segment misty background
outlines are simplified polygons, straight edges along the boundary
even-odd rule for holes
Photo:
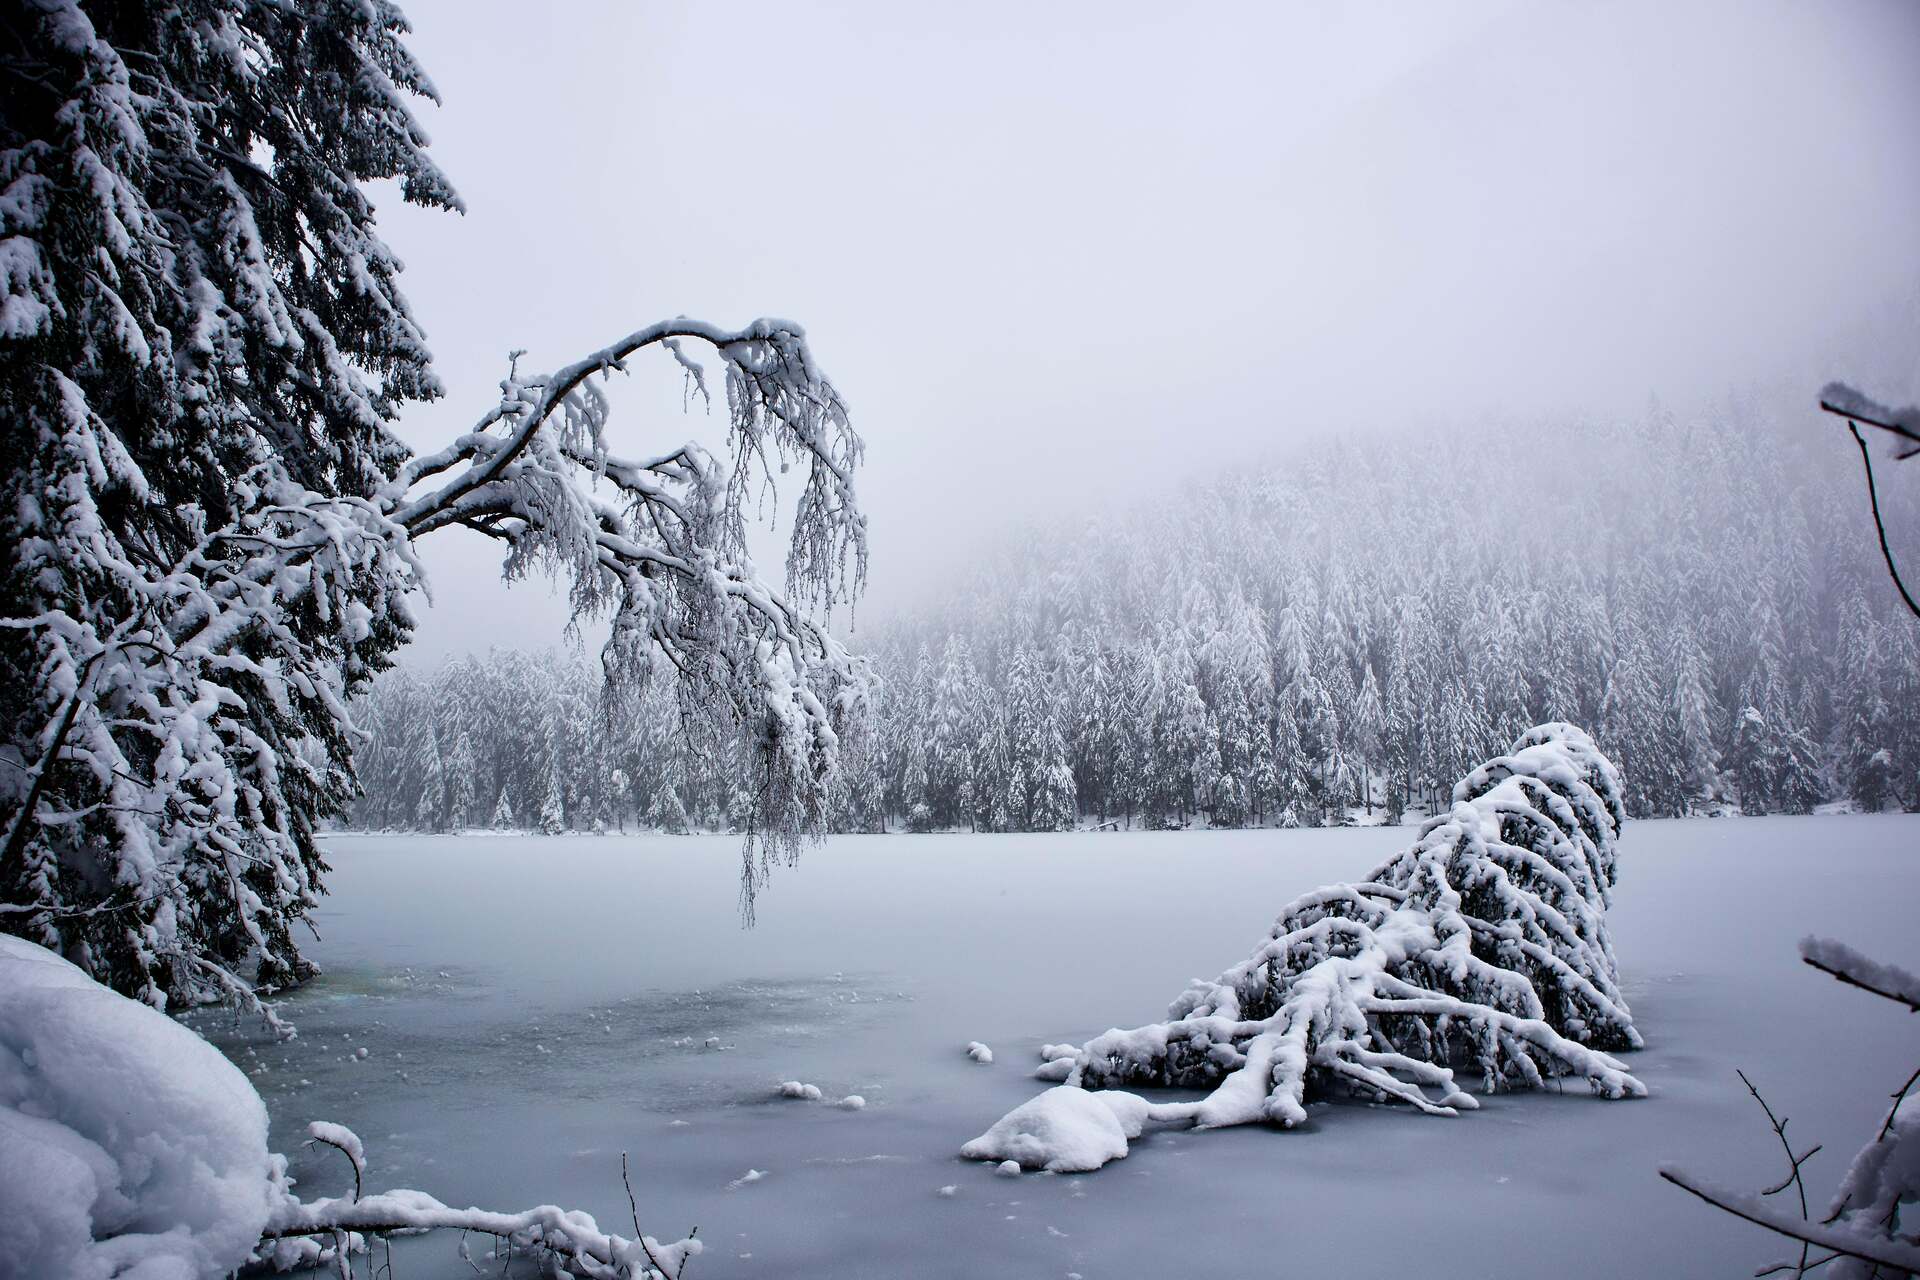
[[[487,409],[510,349],[549,369],[658,318],[684,313],[731,326],[766,313],[802,321],[870,447],[859,481],[875,554],[863,619],[927,604],[1014,526],[1128,500],[1332,433],[1382,441],[1445,469],[1464,424],[1524,432],[1531,418],[1643,416],[1652,395],[1680,417],[1748,385],[1802,390],[1809,429],[1845,433],[1811,412],[1816,387],[1846,376],[1897,402],[1920,394],[1914,319],[1920,289],[1919,6],[1901,2],[1214,7],[1202,21],[1163,6],[561,5],[538,27],[520,4],[414,0],[412,42],[445,100],[422,108],[436,158],[468,202],[461,218],[382,201],[381,218],[449,396],[408,412],[400,434],[433,448]],[[545,584],[501,585],[496,547],[454,531],[426,546],[436,594],[409,661],[553,642],[568,608]],[[724,414],[683,416],[681,380],[663,357],[617,388],[615,435],[636,450],[721,436]]]

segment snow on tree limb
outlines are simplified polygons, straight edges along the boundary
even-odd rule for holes
[[[449,1206],[423,1191],[396,1189],[370,1195],[302,1201],[286,1193],[272,1209],[254,1258],[278,1271],[335,1261],[342,1244],[350,1253],[366,1250],[368,1237],[447,1229],[491,1235],[508,1241],[516,1248],[550,1255],[559,1274],[597,1280],[678,1280],[687,1262],[704,1248],[693,1236],[667,1244],[643,1234],[630,1239],[602,1229],[591,1214],[545,1204],[515,1213]],[[328,1132],[325,1141],[358,1151],[359,1139],[342,1126],[317,1122],[309,1128]],[[334,1240],[332,1252],[320,1241]]]
[[[1454,790],[1452,809],[1426,822],[1416,843],[1359,884],[1324,887],[1295,901],[1249,958],[1211,982],[1195,983],[1172,1004],[1167,1022],[1102,1034],[1079,1049],[1066,1084],[1096,1090],[1131,1084],[1208,1088],[1201,1101],[1145,1104],[1145,1120],[1212,1128],[1264,1121],[1290,1127],[1305,1120],[1313,1095],[1352,1094],[1447,1116],[1477,1104],[1455,1081],[1455,1068],[1471,1065],[1485,1088],[1536,1087],[1549,1077],[1578,1076],[1605,1098],[1644,1096],[1645,1089],[1610,1052],[1642,1046],[1622,996],[1604,916],[1614,879],[1615,838],[1624,819],[1618,776],[1584,731],[1551,723],[1523,734],[1508,753],[1471,772]],[[964,1153],[1046,1167],[1052,1156],[1045,1143],[1022,1142],[1018,1125],[981,1136]]]
[[[1847,945],[1834,939],[1808,935],[1798,945],[1803,962],[1831,975],[1841,981],[1906,1006],[1911,1012],[1920,1012],[1920,977],[1897,966],[1873,960]]]
[[[852,485],[862,446],[797,324],[767,320],[734,331],[683,319],[649,326],[544,378],[509,374],[497,405],[446,449],[413,460],[388,427],[404,404],[441,394],[362,183],[397,178],[410,201],[459,208],[404,100],[433,88],[402,43],[406,22],[390,3],[249,5],[213,0],[100,7],[45,0],[22,15],[17,49],[0,54],[6,104],[0,137],[0,388],[17,427],[0,482],[0,928],[48,944],[122,991],[163,1007],[221,998],[259,1006],[257,993],[310,975],[292,930],[310,919],[327,871],[313,832],[353,796],[359,731],[348,705],[412,631],[406,595],[425,586],[414,544],[435,529],[463,524],[506,542],[508,576],[556,570],[569,578],[577,616],[612,615],[609,680],[639,679],[662,654],[679,670],[683,713],[710,738],[748,740],[754,778],[742,897],[817,832],[842,751],[858,741],[871,677],[812,614],[853,598],[865,574],[865,529]],[[718,355],[729,409],[729,460],[688,444],[657,457],[610,450],[604,378],[655,345],[706,389],[688,345]],[[746,551],[746,501],[796,463],[800,475],[784,595],[762,580]]]
[[[795,857],[803,840],[825,833],[828,791],[844,735],[860,731],[869,698],[870,674],[804,607],[830,608],[856,594],[866,569],[865,523],[854,496],[853,473],[864,450],[838,394],[817,366],[799,325],[765,318],[735,332],[683,319],[649,326],[546,377],[509,374],[497,407],[450,447],[404,466],[383,496],[394,503],[393,518],[415,537],[458,524],[506,542],[508,577],[539,569],[567,575],[576,616],[612,615],[612,634],[602,656],[614,682],[647,679],[655,653],[664,655],[680,675],[683,712],[714,724],[728,720],[750,741],[755,813],[743,851],[742,906],[748,911],[772,864]],[[659,344],[685,369],[700,369],[679,344],[690,339],[709,345],[724,364],[733,458],[726,466],[693,442],[660,457],[638,461],[612,454],[607,439],[609,408],[599,384],[637,352]],[[746,550],[746,506],[758,473],[769,482],[795,460],[806,468],[785,563],[791,599],[762,582]],[[418,483],[452,474],[423,496],[406,496]]]
[[[1896,409],[1880,403],[1846,383],[1835,381],[1823,387],[1819,396],[1820,407],[1826,412],[1877,428],[1906,442],[1897,448],[1896,459],[1903,459],[1920,454],[1920,406],[1908,406]]]

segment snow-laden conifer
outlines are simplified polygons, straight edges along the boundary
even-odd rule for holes
[[[254,992],[310,973],[293,940],[322,888],[315,827],[352,797],[358,731],[348,704],[410,633],[406,594],[423,585],[417,540],[457,525],[499,540],[508,577],[547,571],[565,580],[576,615],[611,618],[603,665],[616,685],[644,683],[664,658],[679,685],[683,717],[752,756],[754,787],[741,884],[745,897],[825,825],[841,746],[863,722],[868,674],[816,618],[860,587],[866,534],[852,484],[863,447],[797,324],[763,319],[736,331],[686,319],[645,326],[549,374],[511,363],[493,406],[443,449],[413,458],[389,428],[403,404],[441,394],[362,184],[392,178],[410,201],[458,208],[406,103],[434,90],[401,41],[407,25],[392,4],[188,0],[103,6],[40,0],[11,17],[0,61],[0,399],[9,415],[0,489],[0,927],[45,944],[121,991],[162,1006]],[[606,383],[644,353],[675,362],[696,396],[725,402],[728,457],[696,445],[630,449],[613,432]],[[794,486],[784,594],[766,585],[746,550],[749,497],[778,472]],[[389,819],[438,827],[449,818],[442,742],[428,725],[414,756],[422,786],[392,807]],[[558,791],[521,809],[546,824],[566,821]]]

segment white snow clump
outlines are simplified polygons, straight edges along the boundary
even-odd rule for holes
[[[245,1263],[269,1217],[278,1159],[268,1153],[266,1108],[240,1070],[200,1037],[149,1006],[119,996],[55,954],[23,939],[0,934],[0,1206],[0,1258],[11,1275],[87,1280],[176,1280],[225,1274]]]

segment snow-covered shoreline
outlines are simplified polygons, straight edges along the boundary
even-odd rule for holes
[[[1387,822],[1382,815],[1355,814],[1347,821],[1316,828],[1275,825],[1232,827],[1211,827],[1200,824],[1175,832],[1088,822],[1062,832],[975,832],[960,828],[943,828],[925,831],[892,829],[882,832],[837,832],[835,839],[895,839],[914,837],[1016,838],[1038,834],[1164,837],[1170,834],[1204,834],[1235,832],[1285,832],[1305,830],[1355,830],[1385,828],[1416,829],[1430,816],[1417,809],[1409,809],[1398,822]],[[528,838],[555,837],[740,839],[741,832],[715,829],[672,832],[658,829],[541,831],[536,829],[478,827],[447,831],[329,827],[317,833],[320,839],[450,839]],[[1789,817],[1880,817],[1889,815],[1864,813],[1852,801],[1837,801],[1816,806],[1811,815],[1745,814],[1733,805],[1658,821],[1690,822]]]

